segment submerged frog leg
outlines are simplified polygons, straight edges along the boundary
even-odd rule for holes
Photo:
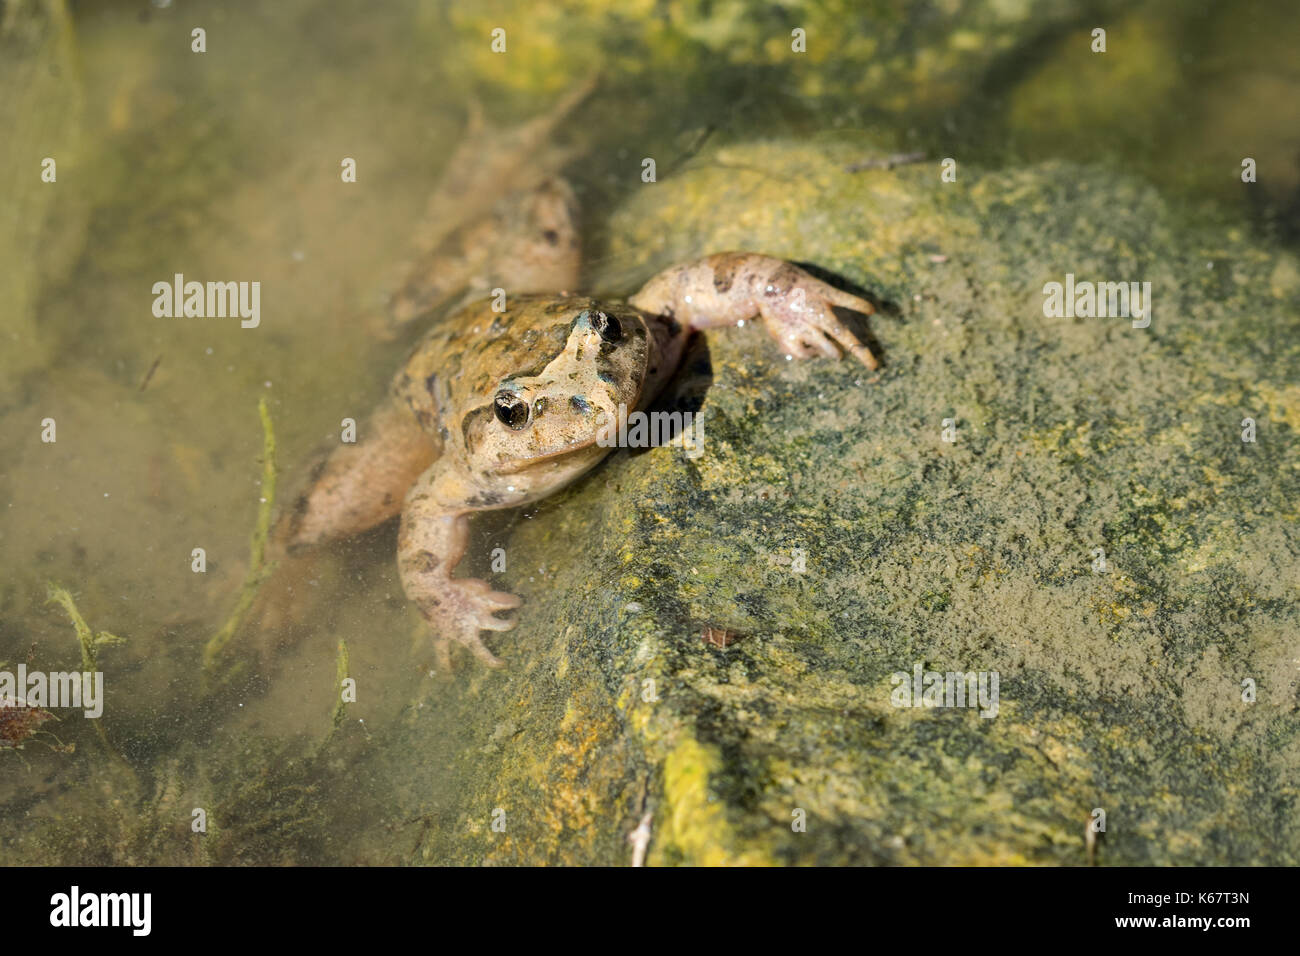
[[[440,485],[455,485],[458,481],[448,468],[435,464],[411,489],[403,509],[398,544],[398,566],[405,593],[415,603],[432,630],[439,664],[446,667],[448,642],[455,641],[467,647],[480,661],[495,668],[502,665],[482,641],[480,630],[506,631],[514,628],[517,622],[496,617],[496,613],[519,607],[523,601],[515,595],[493,590],[485,580],[450,576],[467,549],[469,530],[468,510],[444,504],[439,493]]]
[[[731,325],[761,316],[768,331],[789,355],[802,358],[818,355],[839,359],[841,348],[872,370],[879,366],[875,357],[834,314],[833,306],[868,315],[875,311],[870,302],[830,286],[787,261],[754,253],[728,251],[660,272],[629,300],[633,306],[651,314],[668,316],[692,330]]]
[[[497,286],[513,294],[570,290],[577,285],[580,262],[576,198],[567,183],[558,177],[549,179],[530,191],[514,193],[499,201],[487,217],[458,229],[431,253],[417,261],[390,303],[388,328],[395,331],[397,326],[427,315],[459,294],[473,299],[488,295]]]
[[[358,443],[341,443],[318,461],[305,489],[274,527],[269,544],[270,557],[278,563],[273,574],[258,594],[252,615],[257,622],[254,638],[265,649],[285,636],[285,626],[302,622],[310,603],[307,597],[317,572],[317,554],[313,545],[354,535],[397,515],[408,487],[438,454],[437,441],[422,429],[409,407],[390,397],[358,428]]]
[[[459,294],[464,299],[477,297],[498,286],[513,294],[570,290],[577,285],[580,261],[575,196],[557,173],[583,151],[550,143],[555,128],[595,89],[597,79],[594,75],[570,91],[547,113],[512,129],[489,128],[477,101],[471,101],[466,132],[446,166],[413,241],[414,256],[394,269],[396,291],[390,299],[387,314],[366,320],[375,338],[394,338],[403,324],[426,315]]]
[[[548,112],[516,127],[505,129],[493,128],[483,120],[481,107],[472,100],[466,131],[444,170],[438,187],[430,198],[424,219],[416,237],[416,247],[421,256],[433,252],[446,236],[464,224],[485,215],[502,195],[521,190],[529,190],[556,174],[574,153],[548,145],[556,128],[596,88],[598,77],[593,75],[571,90]]]
[[[423,428],[407,404],[390,397],[359,427],[357,443],[340,443],[316,466],[310,483],[278,525],[273,539],[291,553],[312,545],[357,534],[399,514],[406,491],[438,454],[438,441]]]

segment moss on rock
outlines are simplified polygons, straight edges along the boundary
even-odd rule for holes
[[[1100,861],[1126,864],[1295,863],[1300,855],[1295,805],[1300,743],[1293,662],[1297,615],[1297,290],[1272,281],[1287,259],[1233,226],[1191,225],[1144,184],[1061,162],[993,173],[962,166],[956,183],[941,183],[936,164],[852,174],[843,169],[871,143],[825,149],[773,141],[713,151],[676,178],[649,186],[614,216],[596,286],[621,293],[666,264],[724,248],[752,248],[816,264],[877,295],[886,305],[872,322],[889,364],[877,377],[850,363],[787,363],[758,328],[710,335],[711,384],[703,401],[704,455],[691,461],[679,447],[620,454],[516,528],[508,549],[546,574],[505,577],[527,600],[520,629],[500,645],[524,694],[509,710],[517,733],[492,757],[475,759],[460,819],[483,821],[507,793],[531,810],[511,817],[509,841],[466,826],[449,827],[426,845],[427,859],[622,863],[643,802],[654,814],[653,863],[1084,863],[1084,827],[1100,807],[1108,820]],[[1042,287],[1069,274],[1095,281],[1151,281],[1154,305],[1151,327],[1136,330],[1127,319],[1045,318]],[[1001,708],[990,720],[969,709],[901,709],[890,705],[891,675],[919,664],[937,671],[999,671]],[[699,639],[702,626],[729,627],[745,637],[724,650]],[[1242,418],[1257,420],[1258,442],[1242,443]],[[943,419],[956,419],[956,443],[941,440]],[[1258,684],[1257,702],[1241,699],[1246,678]],[[1105,549],[1106,571],[1094,572],[1095,548]]]

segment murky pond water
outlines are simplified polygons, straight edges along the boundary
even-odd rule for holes
[[[453,838],[488,826],[465,823],[467,801],[520,732],[516,676],[487,672],[460,656],[454,673],[433,676],[434,651],[397,578],[392,523],[322,551],[300,617],[264,631],[250,624],[205,665],[205,648],[239,604],[264,487],[262,401],[274,425],[280,504],[302,485],[315,454],[376,405],[416,333],[376,334],[473,101],[501,128],[534,118],[596,74],[596,89],[553,134],[583,212],[583,286],[626,295],[647,278],[646,257],[620,252],[636,229],[614,214],[719,151],[743,178],[747,142],[793,138],[832,154],[870,139],[869,165],[895,154],[906,162],[990,169],[1064,159],[1147,179],[1188,222],[1230,221],[1274,250],[1292,250],[1300,191],[1300,80],[1291,67],[1300,15],[1286,2],[1237,4],[1034,2],[811,4],[412,2],[375,4],[0,0],[0,438],[0,671],[77,671],[90,653],[104,680],[102,717],[51,706],[56,721],[2,730],[0,764],[0,863],[432,863],[483,859]],[[257,315],[160,316],[159,295],[182,281],[258,283]],[[583,507],[578,495],[492,516],[476,524],[466,570],[483,574],[493,550],[547,509]],[[568,858],[607,862],[626,847],[621,819]],[[514,580],[542,589],[551,560],[582,562],[581,549],[556,545]],[[66,589],[91,635],[80,639],[69,606],[50,600],[51,586]],[[501,655],[533,636],[524,628],[496,644]],[[356,696],[340,708],[340,678],[355,682]],[[561,782],[581,806],[583,777]],[[1246,158],[1258,168],[1257,183],[1241,181]]]

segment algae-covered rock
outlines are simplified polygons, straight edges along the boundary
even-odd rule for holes
[[[698,69],[706,69],[704,88],[731,70],[743,70],[747,81],[765,89],[775,78],[787,94],[867,102],[872,111],[895,113],[911,108],[955,105],[1002,55],[1046,32],[1115,5],[1083,0],[963,0],[956,2],[897,0],[864,4],[846,0],[784,0],[777,2],[738,0],[637,0],[633,3],[583,0],[546,4],[501,0],[453,6],[424,0],[421,20],[430,39],[457,67],[452,76],[470,75],[505,88],[529,92],[564,89],[597,67],[610,76],[643,80],[658,75],[688,76]]]
[[[1145,9],[1108,25],[1114,56],[1085,49],[1093,13],[1121,5],[1023,0],[851,5],[693,3],[421,5],[338,19],[305,0],[226,20],[207,57],[194,57],[176,10],[81,20],[88,118],[81,169],[57,136],[78,137],[71,34],[55,0],[0,0],[0,116],[15,118],[0,158],[14,200],[0,210],[2,331],[27,336],[0,353],[0,372],[49,367],[2,418],[18,441],[4,479],[8,573],[0,578],[2,657],[59,669],[78,660],[66,619],[43,605],[47,577],[69,584],[89,621],[129,639],[104,660],[110,697],[102,734],[131,766],[114,759],[85,721],[66,719],[12,758],[0,783],[0,856],[21,863],[628,863],[647,832],[649,863],[1085,862],[1085,825],[1106,814],[1099,863],[1297,863],[1297,344],[1300,263],[1236,223],[1197,222],[1169,200],[1172,173],[1239,188],[1236,142],[1260,159],[1261,183],[1284,192],[1296,179],[1285,148],[1284,103],[1265,117],[1236,103],[1291,88],[1276,71],[1237,70],[1192,123],[1182,117],[1222,68],[1206,57],[1196,86],[1162,54],[1178,48]],[[431,675],[428,630],[401,593],[390,526],[341,545],[323,560],[299,643],[214,698],[199,700],[199,652],[233,605],[261,492],[256,397],[271,395],[286,482],[381,393],[406,345],[374,346],[355,317],[371,306],[462,123],[464,93],[477,91],[494,121],[535,112],[595,70],[601,87],[561,136],[592,148],[570,171],[583,196],[592,291],[626,295],[660,267],[726,248],[751,248],[808,262],[877,297],[881,374],[851,363],[786,362],[757,328],[714,332],[664,406],[701,412],[702,456],[674,447],[622,452],[535,511],[478,516],[464,570],[527,598],[516,632],[489,638],[507,668]],[[177,273],[266,283],[262,330],[151,316],[151,283]],[[1077,280],[1152,283],[1153,320],[1045,317],[1043,286]],[[998,672],[998,711],[894,707],[896,672]],[[1092,167],[1004,158],[1088,152],[1092,127],[1123,154],[1174,142],[1160,161],[1136,163],[1162,190]],[[340,724],[335,648],[346,639],[359,697]],[[1258,26],[1215,18],[1205,47],[1248,48]],[[848,173],[862,159],[929,146],[934,162]],[[83,244],[75,188],[96,207],[73,282],[50,282]],[[341,184],[337,159],[360,154],[362,179]],[[58,186],[40,183],[40,156],[60,157]],[[37,422],[58,419],[59,443],[36,443]],[[659,183],[640,183],[643,156],[657,157]],[[956,182],[940,180],[938,157],[958,157]],[[495,27],[508,31],[508,55],[490,49]],[[807,28],[807,53],[790,50],[793,28]],[[208,572],[193,573],[192,548],[206,548]],[[871,122],[889,139],[846,132]]]
[[[1106,52],[1098,52],[1088,25],[1052,39],[1047,50],[1007,91],[1005,125],[996,127],[1011,149],[1028,156],[1064,155],[1111,160],[1137,170],[1167,188],[1179,189],[1200,199],[1237,200],[1255,190],[1273,202],[1288,203],[1300,184],[1300,80],[1288,67],[1290,40],[1300,29],[1300,7],[1252,2],[1242,7],[1222,7],[1209,14],[1180,3],[1145,4],[1122,17],[1106,18]],[[1242,181],[1243,161],[1249,157],[1258,167],[1247,188]],[[1250,60],[1251,70],[1225,73],[1222,63]]]
[[[992,173],[964,166],[945,184],[937,163],[852,173],[843,168],[873,148],[776,142],[715,150],[679,176],[648,186],[614,215],[595,287],[624,294],[659,267],[711,251],[746,247],[814,264],[876,295],[885,307],[872,321],[888,366],[877,376],[852,363],[787,362],[757,328],[717,332],[693,359],[692,395],[707,363],[713,376],[700,408],[704,454],[692,459],[681,446],[620,453],[513,530],[504,584],[526,597],[520,629],[495,643],[510,665],[505,676],[474,680],[476,704],[499,729],[492,746],[457,757],[459,808],[425,839],[418,858],[437,862],[627,862],[627,835],[651,813],[650,863],[1084,863],[1086,827],[1104,811],[1103,864],[1292,863],[1300,860],[1296,804],[1300,748],[1296,681],[1300,395],[1300,316],[1296,262],[1232,226],[1191,223],[1141,183],[1062,162]],[[1152,320],[1045,317],[1045,282],[1151,282]],[[998,672],[997,716],[968,707],[895,707],[893,673]],[[743,635],[724,649],[700,640],[705,625]]]

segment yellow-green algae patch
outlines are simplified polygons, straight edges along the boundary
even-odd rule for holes
[[[710,785],[711,774],[722,770],[717,756],[688,735],[668,753],[663,762],[663,807],[658,817],[663,823],[652,862],[710,866],[733,865],[764,865],[771,861],[756,849],[745,850],[738,847],[724,808],[713,794]]]

